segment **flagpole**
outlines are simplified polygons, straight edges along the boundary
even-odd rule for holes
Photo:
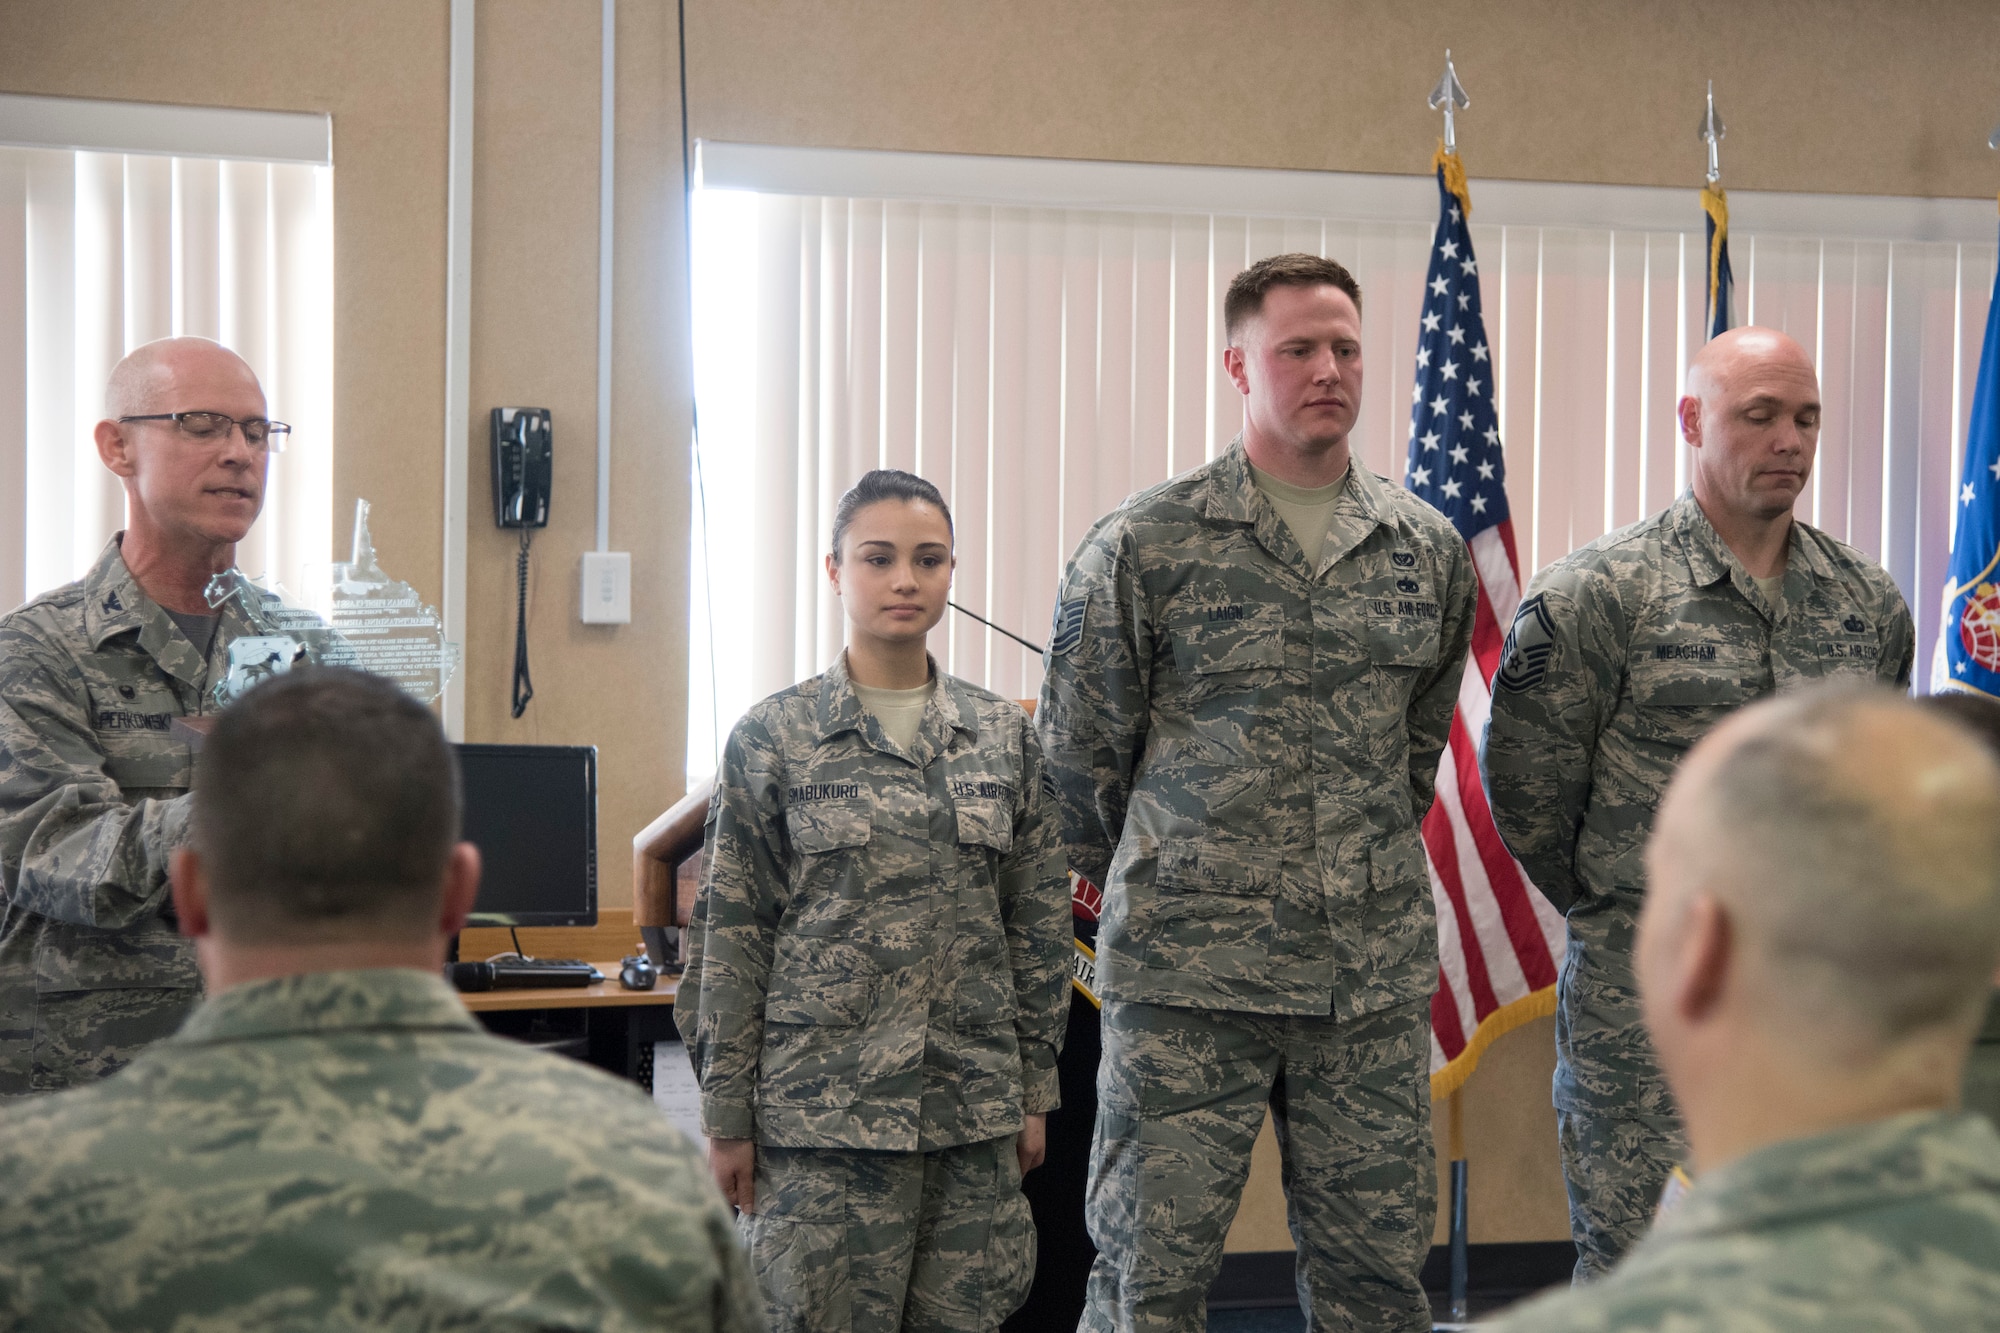
[[[1706,267],[1705,338],[1712,338],[1730,327],[1730,308],[1733,280],[1728,257],[1728,215],[1726,192],[1720,184],[1719,144],[1726,135],[1726,127],[1715,110],[1713,82],[1708,80],[1705,114],[1698,128],[1698,138],[1707,145],[1706,182],[1699,196],[1706,216]]]
[[[1466,1326],[1469,1316],[1469,1165],[1465,1157],[1461,1087],[1454,1087],[1447,1099],[1447,1149],[1450,1166],[1449,1237],[1450,1268],[1448,1322],[1438,1328],[1454,1329]],[[1470,106],[1469,97],[1456,74],[1450,50],[1446,49],[1443,75],[1426,102],[1431,109],[1442,111],[1444,119],[1440,153],[1433,169],[1444,171],[1444,178],[1470,215],[1463,171],[1456,154],[1455,113]]]

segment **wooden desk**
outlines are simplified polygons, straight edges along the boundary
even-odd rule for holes
[[[672,1021],[679,976],[662,976],[651,991],[627,991],[616,979],[621,963],[590,960],[607,979],[586,987],[557,987],[460,993],[461,1002],[490,1032],[578,1058],[651,1089],[655,1042],[679,1040]]]
[[[617,979],[622,964],[618,961],[592,961],[594,965],[607,979],[585,987],[555,987],[462,992],[460,997],[466,1008],[474,1013],[507,1011],[672,1005],[678,988],[679,976],[662,976],[651,991],[626,990]]]

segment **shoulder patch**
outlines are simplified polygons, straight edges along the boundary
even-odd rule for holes
[[[1510,692],[1524,692],[1538,687],[1545,678],[1554,646],[1554,626],[1545,608],[1543,595],[1538,594],[1521,603],[1505,641],[1500,665],[1495,677],[1495,686]]]
[[[1088,598],[1078,597],[1059,601],[1056,608],[1049,649],[1051,656],[1058,657],[1066,655],[1080,644]]]

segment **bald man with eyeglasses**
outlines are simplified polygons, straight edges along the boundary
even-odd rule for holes
[[[238,355],[204,338],[153,341],[130,352],[113,371],[93,440],[99,457],[126,489],[128,521],[83,578],[36,597],[0,619],[0,1098],[51,1091],[102,1078],[175,1029],[201,993],[193,950],[173,920],[167,877],[170,853],[185,840],[192,761],[188,745],[172,733],[173,719],[213,711],[212,685],[226,673],[229,641],[253,631],[232,602],[212,608],[203,596],[210,578],[235,564],[235,551],[262,509],[269,455],[290,429],[269,419],[258,377]]]

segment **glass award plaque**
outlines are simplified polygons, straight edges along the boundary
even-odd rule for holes
[[[453,677],[460,659],[460,647],[446,638],[440,616],[410,585],[392,577],[379,566],[368,525],[369,502],[357,501],[350,560],[319,567],[328,572],[313,610],[290,603],[281,588],[254,581],[234,568],[213,577],[205,592],[206,601],[218,610],[233,598],[253,631],[230,642],[226,673],[213,690],[216,702],[225,706],[258,682],[302,663],[362,670],[391,679],[423,703],[434,701]]]

